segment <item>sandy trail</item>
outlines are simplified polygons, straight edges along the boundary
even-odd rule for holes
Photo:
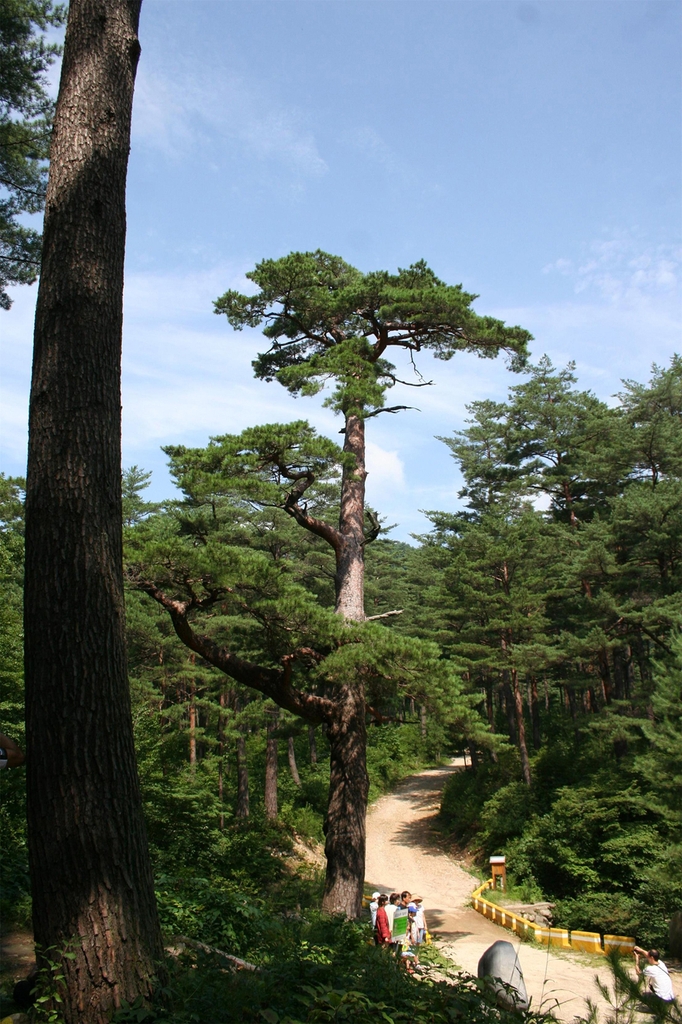
[[[595,983],[597,969],[605,982],[610,977],[602,958],[571,952],[554,953],[522,943],[510,932],[486,920],[467,905],[477,882],[454,859],[445,853],[433,828],[433,820],[438,811],[441,791],[447,777],[460,766],[454,765],[427,771],[406,779],[396,791],[379,799],[368,813],[366,878],[372,887],[388,893],[406,888],[423,897],[429,928],[446,954],[467,971],[475,975],[479,958],[488,946],[498,939],[510,940],[518,951],[519,960],[533,1008],[554,1009],[561,1020],[568,1021],[586,1012],[585,999],[589,996],[602,1008],[605,1004]],[[673,977],[676,994],[680,995],[680,975]]]

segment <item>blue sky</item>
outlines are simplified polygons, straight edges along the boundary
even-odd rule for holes
[[[244,274],[261,258],[321,247],[366,270],[402,266],[424,257],[444,280],[480,294],[475,308],[532,330],[534,357],[547,353],[559,365],[575,358],[581,385],[610,400],[624,377],[646,380],[652,362],[664,363],[680,348],[682,247],[681,56],[682,5],[676,0],[498,2],[494,0],[306,0],[227,2],[220,0],[144,0],[128,195],[128,237],[123,368],[124,462],[154,470],[153,498],[171,494],[161,444],[204,444],[209,436],[260,423],[307,417],[322,431],[335,435],[339,425],[318,399],[292,399],[279,385],[253,381],[250,362],[263,343],[258,332],[233,333],[211,302],[229,287],[246,287]],[[462,426],[467,402],[484,397],[501,398],[517,379],[498,363],[460,356],[445,364],[425,359],[420,368],[436,385],[416,392],[395,388],[389,401],[419,406],[421,411],[379,417],[368,423],[368,497],[404,539],[426,527],[419,510],[455,508],[460,481],[446,447],[434,438]],[[2,471],[24,473],[34,288],[16,289],[13,311],[2,314]]]

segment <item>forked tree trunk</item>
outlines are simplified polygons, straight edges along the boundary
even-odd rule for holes
[[[325,829],[326,838],[325,851],[327,862],[325,889],[322,907],[327,913],[344,915],[350,919],[361,915],[365,862],[366,832],[366,813],[369,784],[366,766],[366,727],[365,696],[363,684],[359,681],[353,686],[344,686],[340,692],[333,719],[328,722],[327,736],[330,744],[330,787]]]
[[[71,0],[52,143],[32,376],[27,497],[25,601],[28,829],[35,941],[61,962],[64,984],[63,1016],[68,1024],[105,1024],[122,1001],[149,996],[163,956],[136,768],[125,651],[121,524],[120,377],[126,179],[134,79],[138,58],[139,0]],[[61,960],[61,953],[70,943],[74,957]]]
[[[364,519],[366,470],[365,465],[365,427],[363,418],[350,414],[346,419],[345,430],[344,453],[354,456],[354,465],[343,469],[339,526],[339,545],[336,551],[336,612],[349,620],[361,622],[365,620],[364,601]]]
[[[277,785],[278,765],[278,742],[276,734],[277,722],[277,713],[268,713],[267,728],[265,778],[265,787],[264,800],[266,817],[270,820],[275,820],[278,815],[278,789]]]

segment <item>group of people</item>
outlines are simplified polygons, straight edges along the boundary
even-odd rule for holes
[[[422,897],[405,890],[400,893],[394,892],[390,894],[374,892],[369,906],[376,945],[390,947],[405,965],[408,971],[414,970],[412,964],[418,964],[418,949],[427,939],[427,927]]]

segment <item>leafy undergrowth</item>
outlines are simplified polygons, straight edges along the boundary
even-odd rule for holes
[[[375,947],[371,942],[368,927],[315,915],[306,920],[281,918],[278,931],[268,931],[262,941],[259,971],[235,973],[223,970],[212,957],[193,953],[171,961],[169,987],[159,994],[159,1004],[150,1011],[140,1006],[126,1007],[114,1017],[115,1024],[163,1022],[170,1024],[230,1024],[234,1022],[255,1022],[271,1024],[309,1024],[326,1021],[352,1021],[356,1024],[409,1021],[415,1024],[451,1024],[458,1021],[485,1024],[508,1024],[546,1019],[535,1015],[514,1013],[498,1008],[476,980],[464,975],[455,976],[452,984],[408,976],[389,951]]]

